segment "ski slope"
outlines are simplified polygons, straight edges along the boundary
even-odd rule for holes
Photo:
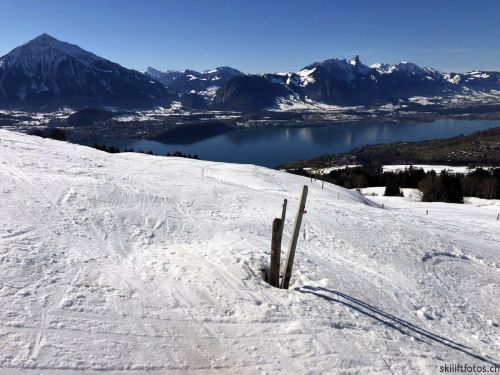
[[[432,214],[426,215],[420,203],[384,199],[385,208],[353,191],[315,181],[262,167],[133,154],[109,154],[86,147],[0,130],[0,374],[265,374],[334,374],[338,373],[435,374],[441,364],[462,363],[490,366],[500,362],[500,225],[492,208],[424,203]],[[268,263],[272,219],[281,215],[282,199],[289,199],[283,246],[286,250],[302,185],[310,187],[290,290],[274,289],[262,281],[258,271]]]

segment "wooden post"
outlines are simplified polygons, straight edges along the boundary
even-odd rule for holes
[[[275,287],[279,287],[280,265],[281,242],[282,224],[282,220],[276,217],[273,222],[272,231],[271,253],[270,262],[270,267],[269,284]]]
[[[428,210],[426,210],[426,215],[428,215]]]
[[[288,289],[292,273],[294,259],[296,247],[298,240],[299,233],[303,215],[305,210],[306,198],[307,200],[308,187],[304,185],[299,208],[295,221],[291,239],[285,263],[285,269],[284,267],[283,277],[281,281],[281,289]]]
[[[384,209],[384,203],[382,203],[381,208]]]
[[[282,209],[281,222],[282,220],[281,227],[280,236],[282,236],[283,231],[285,222],[286,214],[287,203],[287,199],[284,199]]]
[[[324,181],[322,181],[322,190],[324,187]]]
[[[265,269],[261,269],[260,272],[261,272],[261,276],[263,280],[263,281],[267,282],[268,281],[267,274],[267,270]]]
[[[500,213],[498,213],[497,216],[497,221],[499,221],[500,217]]]

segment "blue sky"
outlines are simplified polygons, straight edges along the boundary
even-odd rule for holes
[[[295,71],[314,61],[318,61],[333,57],[344,58],[359,54],[363,63],[409,61],[447,71],[464,71],[473,69],[500,70],[500,0],[462,1],[426,1],[358,0],[354,1],[316,0],[135,0],[0,0],[2,31],[0,35],[0,55],[5,54],[18,45],[44,32],[62,40],[70,42],[129,68],[142,69],[151,66],[161,69],[204,69],[222,65],[229,65],[247,72]]]

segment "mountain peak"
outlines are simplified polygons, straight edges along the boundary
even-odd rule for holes
[[[29,54],[33,55],[32,58],[40,58],[44,53],[53,56],[57,54],[68,55],[75,57],[98,60],[102,60],[100,58],[76,45],[59,40],[46,33],[44,33],[14,49],[11,53],[16,58],[24,54]]]
[[[47,45],[55,43],[64,43],[46,33],[42,33],[44,34],[41,34],[35,38],[23,44],[25,45],[29,45],[38,44]]]
[[[29,107],[33,103],[41,102],[50,105],[71,105],[77,107],[91,105],[146,105],[159,103],[164,99],[169,99],[170,94],[162,85],[135,71],[127,69],[84,50],[76,45],[61,41],[45,33],[14,49],[4,56],[0,57],[0,65],[3,69],[0,73],[0,99],[11,103]]]
[[[355,66],[360,64],[360,62],[359,55],[357,55],[355,56],[348,61],[350,64]]]
[[[46,33],[43,33],[41,34],[34,39],[35,40],[57,40],[57,39]]]

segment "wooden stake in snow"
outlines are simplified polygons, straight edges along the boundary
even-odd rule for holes
[[[282,221],[281,219],[275,218],[273,222],[272,231],[271,253],[270,264],[270,269],[269,284],[275,287],[279,287],[280,260],[281,246]]]
[[[303,215],[305,211],[305,207],[307,196],[308,191],[308,187],[304,185],[299,208],[295,221],[291,239],[285,263],[285,268],[283,273],[283,277],[281,281],[281,289],[288,289],[292,273],[294,259],[296,247],[298,240],[299,233]]]
[[[268,281],[267,274],[267,270],[265,269],[261,269],[261,276],[263,280],[263,281],[267,282]]]
[[[282,209],[282,213],[281,220],[282,222],[280,236],[282,236],[283,231],[285,222],[286,214],[287,203],[287,199],[284,199]]]
[[[497,217],[497,221],[499,221],[500,217],[500,213],[498,213]]]

